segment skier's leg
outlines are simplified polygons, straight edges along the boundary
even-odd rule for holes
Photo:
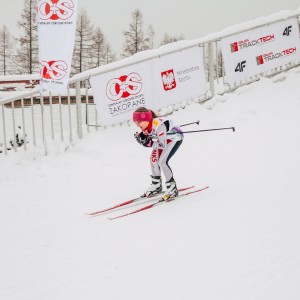
[[[151,184],[147,190],[143,195],[144,196],[152,196],[161,192],[162,191],[161,174],[161,170],[158,161],[159,161],[159,157],[162,151],[161,149],[153,149],[153,150],[150,157],[151,171],[152,172],[151,179]]]
[[[171,197],[174,197],[178,195],[178,191],[175,180],[174,179],[172,170],[169,165],[169,161],[178,149],[182,143],[182,141],[171,141],[162,152],[159,160],[159,164],[164,174],[166,182],[166,192],[164,196],[165,200]]]
[[[173,174],[172,170],[169,165],[169,161],[176,152],[182,143],[182,139],[181,141],[172,141],[168,144],[167,144],[166,148],[162,149],[162,151],[159,158],[158,164],[160,167],[165,177],[166,182],[172,181],[173,179]]]

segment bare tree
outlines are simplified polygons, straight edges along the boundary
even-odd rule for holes
[[[75,40],[75,44],[73,53],[72,68],[72,74],[76,74],[92,68],[93,48],[93,39],[94,27],[91,23],[86,12],[83,8],[79,13],[77,19],[76,35]]]
[[[105,59],[105,63],[108,64],[116,61],[117,60],[116,58],[116,54],[112,52],[110,44],[107,41],[106,45],[106,49],[105,53],[106,55]]]
[[[37,11],[36,4],[36,0],[24,0],[24,9],[21,15],[21,19],[18,23],[19,28],[24,32],[22,36],[16,40],[20,43],[20,47],[17,51],[17,55],[15,60],[17,64],[18,69],[20,73],[24,73],[31,74],[39,71],[38,54],[38,41],[37,26],[36,17]]]
[[[93,63],[93,67],[97,67],[101,65],[105,64],[106,54],[105,56],[106,48],[106,40],[104,35],[102,31],[99,27],[97,27],[94,32],[93,37],[93,42],[92,49],[93,55],[92,59]]]
[[[165,34],[160,44],[161,46],[164,45],[176,42],[180,40],[184,40],[184,38],[182,34],[179,36],[172,36],[168,34]]]
[[[11,67],[10,69],[9,66],[12,60],[12,50],[13,46],[11,34],[9,32],[6,26],[3,26],[1,30],[0,31],[0,70],[1,74],[6,75],[11,71]]]
[[[125,43],[123,48],[123,52],[122,56],[124,57],[128,57],[138,52],[149,49],[149,40],[148,38],[144,38],[143,25],[143,19],[142,12],[138,9],[136,9],[132,14],[132,21],[129,25],[129,29],[128,31],[124,31],[123,33],[125,37]]]
[[[149,43],[149,49],[153,49],[155,48],[154,46],[154,42],[155,32],[152,25],[148,25],[147,31],[147,35]]]
[[[112,52],[110,44],[107,41],[102,30],[98,27],[97,27],[94,32],[93,37],[93,43],[92,48],[93,56],[92,61],[93,59],[93,67],[97,67],[101,65],[103,65],[116,61],[116,55]]]

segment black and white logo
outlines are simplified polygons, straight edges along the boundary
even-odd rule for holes
[[[235,70],[235,72],[243,72],[245,67],[246,67],[246,61],[241,61],[243,62],[239,62],[236,67]]]

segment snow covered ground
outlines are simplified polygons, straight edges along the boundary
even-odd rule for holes
[[[300,300],[300,76],[300,66],[271,78],[265,78],[253,84],[239,88],[235,92],[217,96],[203,104],[194,103],[170,115],[179,124],[200,120],[201,124],[185,128],[191,130],[235,126],[236,132],[226,131],[186,134],[184,143],[170,162],[179,187],[194,185],[201,187],[209,185],[207,190],[128,217],[111,221],[106,218],[139,208],[143,204],[135,204],[130,207],[96,217],[88,217],[84,213],[104,208],[137,196],[148,187],[150,181],[149,156],[151,151],[135,143],[133,135],[137,128],[133,125],[113,128],[91,133],[68,147],[53,143],[51,154],[45,157],[42,148],[31,147],[27,150],[0,156],[1,173],[0,212],[0,299],[7,300],[73,300],[77,299],[134,300],[200,300]]]

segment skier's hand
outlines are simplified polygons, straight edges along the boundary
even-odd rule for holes
[[[135,138],[138,143],[142,145],[147,142],[147,136],[145,136],[142,132],[140,133],[136,132],[134,135]]]
[[[139,133],[137,131],[134,135],[135,138],[138,143],[146,147],[151,147],[153,143],[151,138],[147,135],[146,136],[143,132]]]

